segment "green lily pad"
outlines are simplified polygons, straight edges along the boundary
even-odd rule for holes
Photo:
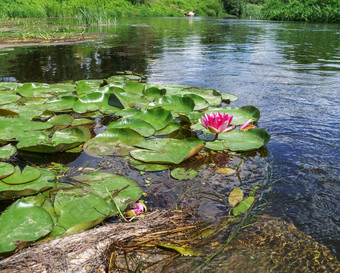
[[[129,154],[129,151],[134,148],[133,145],[145,140],[145,138],[138,133],[131,129],[127,128],[115,128],[111,129],[107,129],[85,143],[84,148],[85,152],[91,155],[97,156],[110,155],[124,156]]]
[[[248,151],[258,149],[267,144],[270,140],[270,136],[264,129],[257,128],[251,129],[247,131],[238,130],[234,130],[230,132],[224,133],[219,134],[219,140],[212,142],[207,142],[206,148],[214,150],[222,150],[229,149],[233,151]]]
[[[95,127],[96,123],[95,121],[90,119],[85,118],[82,118],[78,119],[74,119],[72,122],[71,126],[74,127],[82,126],[88,128],[86,129],[91,130]]]
[[[142,95],[143,93],[144,88],[145,90],[145,86],[144,84],[132,81],[128,81],[123,87],[124,91],[130,93],[136,93]]]
[[[68,126],[72,123],[73,119],[74,118],[70,115],[66,114],[60,114],[62,115],[57,115],[49,119],[48,122],[52,124],[57,128],[60,129],[64,128]]]
[[[153,126],[156,130],[160,130],[167,126],[173,119],[171,112],[161,108],[154,108],[141,113],[136,115],[135,118],[141,119],[147,122]]]
[[[142,113],[141,112],[141,111],[137,109],[133,108],[126,108],[128,109],[123,109],[116,112],[115,113],[116,116],[125,117],[131,117],[135,116]]]
[[[121,211],[124,211],[130,203],[134,203],[140,198],[142,194],[142,190],[136,182],[123,176],[113,174],[105,175],[103,179],[97,179],[102,176],[102,173],[92,173],[90,174],[85,174],[72,178],[78,181],[86,183],[89,185],[90,190],[105,200],[109,205],[111,209],[111,216],[118,214],[118,210],[116,206],[117,205]],[[111,200],[114,199],[114,202]],[[110,198],[109,193],[111,196]]]
[[[0,253],[8,253],[14,251],[17,247],[17,243],[24,242],[30,242],[35,241],[47,235],[52,230],[53,222],[49,213],[45,209],[33,205],[23,200],[18,200],[3,212],[0,217]]]
[[[158,99],[164,96],[165,96],[166,92],[167,92],[166,89],[161,89],[157,87],[151,87],[147,88],[144,92],[144,95],[151,98],[152,99],[158,98],[156,99]]]
[[[10,144],[7,144],[7,145],[0,147],[0,159],[5,159],[10,157],[16,153],[17,151],[16,147]]]
[[[178,164],[195,154],[204,147],[204,142],[201,140],[192,138],[180,139],[172,139],[169,138],[165,139],[157,139],[145,141],[137,144],[135,146],[144,149],[140,149],[132,150],[130,153],[132,157],[140,161],[146,162],[163,163],[173,163]]]
[[[21,97],[17,95],[7,92],[0,92],[0,105],[2,105],[14,102],[20,99]]]
[[[171,171],[171,176],[175,178],[175,179],[182,180],[188,180],[192,179],[196,177],[198,173],[196,170],[192,169],[187,170],[184,168],[176,168]]]
[[[170,95],[172,96],[165,96],[160,99],[156,102],[156,105],[161,107],[169,111],[172,111],[178,113],[188,113],[194,110],[195,105],[194,100],[188,97],[183,97],[175,95]]]
[[[244,196],[244,194],[241,188],[237,187],[238,188],[234,188],[231,193],[230,193],[228,198],[228,202],[231,207],[236,207],[242,200]]]
[[[123,118],[113,122],[108,125],[107,129],[120,128],[128,128],[133,130],[137,132],[141,135],[145,137],[148,137],[153,135],[156,131],[156,129],[149,123],[148,122],[138,118],[133,118],[127,117],[129,118]],[[147,116],[150,118],[151,114]]]
[[[130,161],[130,165],[134,168],[141,171],[145,171],[152,172],[165,170],[169,169],[169,165],[152,163],[147,163],[131,158]]]
[[[61,130],[56,131],[52,136],[52,138],[48,132],[31,132],[25,136],[19,139],[19,143],[16,145],[19,150],[42,153],[52,153],[69,150],[78,146],[86,141],[90,138],[90,132],[84,127],[79,126],[75,128],[68,128]]]
[[[77,99],[75,96],[67,95],[68,96],[63,96],[59,97],[49,100],[45,103],[46,108],[52,111],[59,111],[68,110],[72,109],[74,104]]]
[[[37,168],[29,166],[27,166],[21,171],[19,167],[17,166],[16,165],[14,173],[1,180],[7,184],[15,185],[27,183],[36,179],[40,177],[41,175],[41,171]]]
[[[248,197],[248,198],[240,202],[233,210],[233,215],[236,216],[242,214],[248,210],[251,206],[253,203],[255,199],[254,197]]]
[[[202,97],[198,95],[194,94],[186,94],[182,97],[188,97],[192,99],[194,101],[195,105],[194,110],[197,111],[207,109],[210,105],[208,101]]]
[[[79,192],[75,191],[67,191],[60,190],[56,195],[54,201],[54,207],[55,213],[59,216],[55,227],[49,237],[54,237],[66,234],[73,234],[93,227],[103,221],[108,215],[109,217],[111,211],[109,206],[104,199],[97,195],[90,193],[79,197]]]
[[[155,134],[156,135],[169,135],[171,133],[180,129],[180,124],[177,122],[170,122],[169,125],[162,129],[157,131]]]
[[[260,117],[260,112],[256,107],[252,106],[245,106],[238,108],[234,107],[220,108],[216,108],[207,110],[205,113],[209,113],[216,112],[225,113],[229,115],[233,115],[233,119],[231,123],[232,124],[237,125],[241,125],[248,121],[250,118],[254,122],[258,121]]]
[[[40,177],[36,179],[23,184],[6,184],[0,180],[0,200],[10,200],[16,198],[33,195],[50,189],[54,186],[55,179],[55,175],[53,171],[48,170],[44,169],[38,169],[41,173]]]
[[[231,103],[230,102],[238,100],[238,97],[232,94],[225,92],[221,92],[222,97],[222,101],[227,103]]]
[[[182,95],[182,96],[186,94],[192,94],[197,95],[203,98],[208,102],[210,106],[216,106],[220,105],[222,101],[222,97],[220,92],[214,89],[208,89],[193,87],[188,87],[179,90],[175,90],[175,91],[171,93],[175,94]],[[169,93],[170,93],[169,89],[168,92]]]
[[[15,169],[11,164],[7,163],[0,162],[0,179],[2,179],[9,176],[14,173]]]

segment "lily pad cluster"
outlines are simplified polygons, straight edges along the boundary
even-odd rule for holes
[[[1,175],[0,185],[2,190],[7,189],[1,192],[1,199],[6,199],[11,196],[10,192],[17,197],[22,194],[32,194],[47,188],[52,189],[36,195],[19,199],[6,209],[0,216],[0,256],[9,254],[14,251],[17,247],[26,245],[30,242],[41,239],[52,238],[67,234],[71,234],[88,229],[98,224],[108,217],[116,215],[138,200],[143,193],[137,183],[125,177],[107,173],[87,173],[72,178],[73,186],[66,186],[56,182],[52,171],[30,167],[26,167],[21,173],[19,167],[12,168],[6,163],[1,163],[0,167]]]
[[[156,171],[172,169],[171,176],[177,179],[185,180],[194,178],[197,174],[197,170],[174,167],[196,154],[202,149],[240,151],[255,150],[265,145],[270,139],[269,134],[263,129],[258,128],[240,131],[239,126],[250,120],[255,124],[261,116],[259,110],[252,106],[236,107],[225,107],[231,102],[237,100],[236,96],[215,90],[175,84],[150,84],[143,82],[141,77],[134,75],[118,75],[102,80],[85,80],[73,82],[53,84],[39,83],[16,83],[4,82],[0,83],[0,200],[19,199],[0,215],[0,254],[9,253],[21,245],[44,238],[54,237],[73,233],[93,227],[108,217],[124,211],[130,203],[136,202],[142,194],[141,188],[133,181],[125,177],[104,173],[85,174],[72,178],[72,184],[60,184],[53,171],[31,166],[22,167],[12,165],[17,154],[27,152],[39,154],[66,153],[78,153],[83,151],[93,156],[127,156],[132,167],[142,171]],[[233,116],[232,124],[235,129],[231,132],[219,134],[218,139],[199,123],[202,115],[218,112]],[[236,206],[234,215],[238,215]]]

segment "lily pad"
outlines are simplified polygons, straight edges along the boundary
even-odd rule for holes
[[[169,165],[152,163],[147,163],[139,161],[135,159],[131,158],[130,161],[130,165],[134,168],[141,171],[145,171],[152,172],[165,170],[169,169]]]
[[[188,113],[194,110],[195,105],[194,100],[188,97],[183,97],[175,95],[170,95],[172,96],[165,96],[160,99],[156,102],[156,105],[161,107],[167,110],[172,111],[176,113]]]
[[[147,122],[153,126],[156,130],[160,130],[167,126],[173,119],[171,112],[161,108],[154,108],[141,113],[136,115],[135,118],[141,119]]]
[[[156,129],[149,123],[148,122],[138,118],[133,118],[127,117],[129,118],[123,118],[113,122],[108,125],[107,129],[118,128],[128,128],[133,130],[137,132],[141,135],[145,137],[148,137],[153,135],[156,131]],[[147,116],[150,118],[151,114]]]
[[[17,248],[17,244],[21,242],[30,242],[35,241],[47,235],[52,230],[53,222],[49,213],[45,209],[33,205],[23,200],[18,200],[1,214],[0,219],[0,253],[8,253],[13,251]]]
[[[184,168],[176,168],[171,171],[171,176],[175,178],[175,179],[182,180],[188,180],[192,179],[196,177],[198,173],[196,170],[192,169],[187,170]]]
[[[267,144],[270,140],[270,136],[264,129],[256,128],[255,129],[251,129],[247,131],[234,130],[234,131],[219,134],[219,141],[207,142],[206,147],[213,150],[222,150],[229,149],[233,151],[248,151],[258,149]]]
[[[7,163],[0,162],[0,179],[2,179],[9,176],[14,173],[15,169],[11,164]]]
[[[10,144],[7,144],[7,145],[0,147],[0,159],[5,159],[10,157],[16,153],[17,151],[16,147]]]
[[[10,200],[16,198],[33,195],[47,190],[52,188],[55,184],[54,185],[55,180],[55,176],[54,172],[49,170],[43,169],[38,169],[41,173],[40,177],[36,179],[23,184],[6,184],[0,180],[0,200]]]
[[[180,123],[176,122],[170,122],[169,125],[162,129],[158,131],[157,131],[155,135],[169,135],[171,133],[180,129]]]
[[[14,173],[1,180],[7,184],[15,185],[27,183],[36,179],[40,177],[41,175],[41,171],[37,168],[29,166],[27,166],[21,171],[19,167],[17,166],[16,165]]]
[[[206,109],[210,106],[208,101],[202,97],[198,95],[194,94],[186,94],[182,97],[188,97],[192,99],[194,101],[195,105],[194,110],[197,111]]]
[[[255,199],[254,197],[248,197],[248,198],[240,202],[233,210],[233,215],[236,216],[242,214],[248,210],[251,206],[253,203]]]
[[[17,95],[7,92],[1,92],[0,95],[0,105],[2,105],[14,102],[20,99],[21,97]]]
[[[73,234],[80,231],[88,229],[96,225],[105,219],[109,215],[111,211],[108,205],[103,198],[97,195],[90,193],[88,193],[82,196],[79,196],[79,192],[73,191],[67,191],[60,190],[56,195],[54,201],[54,207],[55,213],[59,216],[56,225],[49,237],[54,237],[59,236],[65,234]]]
[[[60,129],[64,128],[68,126],[72,123],[73,119],[74,118],[70,115],[64,114],[60,114],[62,115],[57,115],[49,119],[48,122],[52,124],[57,128]]]
[[[59,111],[68,110],[72,109],[74,104],[77,99],[75,96],[67,95],[69,96],[63,96],[49,100],[45,103],[46,108],[53,111]]]
[[[145,140],[145,138],[138,133],[131,129],[127,128],[114,128],[112,129],[107,129],[85,143],[84,148],[85,152],[91,155],[97,156],[110,155],[124,156],[129,154],[129,151],[135,147],[131,146],[134,145]]]
[[[140,161],[146,162],[163,163],[173,163],[178,164],[195,154],[204,147],[204,142],[201,140],[193,138],[180,139],[172,139],[169,138],[165,139],[157,139],[145,141],[137,144],[135,146],[144,149],[140,149],[132,150],[130,153],[132,157]]]
[[[164,96],[166,93],[167,92],[166,89],[161,89],[157,87],[151,87],[147,88],[144,92],[144,95],[151,98],[152,99],[158,98],[158,99]]]
[[[118,214],[118,210],[116,206],[118,206],[121,211],[124,211],[130,203],[134,203],[136,201],[140,198],[142,194],[142,190],[135,181],[119,175],[111,174],[104,179],[98,181],[98,177],[96,173],[88,175],[86,174],[73,178],[82,182],[86,181],[90,188],[92,192],[93,192],[105,200],[109,205],[111,209],[110,215],[112,216]],[[114,202],[111,200],[114,199]],[[110,198],[109,193],[111,196]]]
[[[217,108],[210,109],[205,112],[205,113],[209,113],[216,112],[225,113],[229,115],[233,115],[233,119],[231,123],[231,124],[236,125],[241,125],[248,121],[250,119],[254,122],[258,121],[260,117],[260,112],[256,107],[252,106],[244,106],[239,108],[235,107]]]

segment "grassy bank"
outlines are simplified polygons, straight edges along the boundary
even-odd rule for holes
[[[93,17],[93,15],[110,18],[114,17],[129,16],[182,16],[192,10],[197,16],[220,16],[225,14],[221,0],[207,0],[203,1],[197,0],[96,0],[18,0],[2,0],[0,3],[0,18],[51,17]]]
[[[330,23],[340,23],[340,0],[289,0],[291,1],[283,0],[268,0],[261,10],[262,17],[266,19],[276,20],[293,21],[325,22]]]

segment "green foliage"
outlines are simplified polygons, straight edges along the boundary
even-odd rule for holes
[[[262,10],[263,17],[267,19],[276,20],[304,21],[319,22],[340,23],[340,1],[336,0],[273,0],[269,0],[264,6]]]
[[[217,16],[224,15],[224,11],[223,6],[220,0],[208,0],[204,1],[194,0],[152,0],[110,0],[106,1],[102,0],[51,0],[47,1],[43,0],[4,0],[0,2],[0,18],[36,17],[64,17],[69,16],[76,17],[81,21],[87,23],[112,23],[112,18],[123,16],[182,16],[192,10],[197,16]]]
[[[224,7],[227,13],[228,13],[232,15],[241,16],[245,8],[247,1],[245,0],[223,0]]]

